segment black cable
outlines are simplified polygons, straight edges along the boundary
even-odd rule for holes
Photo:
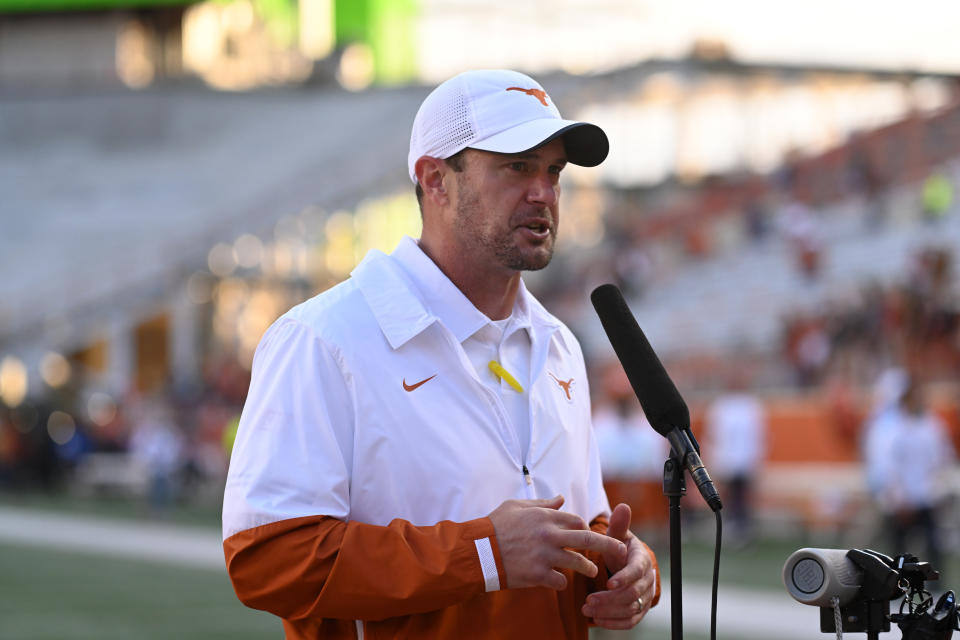
[[[719,566],[721,546],[722,530],[722,520],[720,510],[714,511],[716,518],[716,532],[712,589],[711,618],[711,629],[710,636],[711,640],[716,640],[716,626],[719,576]]]

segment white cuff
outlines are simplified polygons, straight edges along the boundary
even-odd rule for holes
[[[489,538],[483,538],[474,540],[476,546],[480,562],[485,583],[485,591],[489,592],[500,590],[500,582],[492,547]]]

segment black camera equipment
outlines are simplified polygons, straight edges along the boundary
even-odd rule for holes
[[[783,581],[790,595],[802,603],[820,607],[820,632],[836,633],[839,640],[844,632],[866,632],[869,640],[879,639],[880,632],[889,631],[893,621],[901,629],[903,640],[950,640],[954,630],[960,630],[960,615],[954,591],[946,591],[934,605],[932,596],[925,588],[925,581],[939,579],[939,573],[927,562],[920,561],[916,556],[905,554],[892,558],[876,551],[856,549],[848,550],[804,548],[792,553],[783,567]],[[890,601],[903,597],[898,613],[890,615]]]

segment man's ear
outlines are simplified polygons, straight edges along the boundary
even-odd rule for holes
[[[429,200],[438,205],[444,205],[448,203],[449,199],[444,182],[444,176],[448,168],[442,160],[428,156],[422,156],[415,162],[415,171],[418,181],[424,194],[424,199]]]

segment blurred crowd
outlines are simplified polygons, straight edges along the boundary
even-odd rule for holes
[[[249,372],[232,357],[212,358],[198,384],[167,385],[161,391],[147,394],[131,389],[116,399],[103,392],[89,388],[79,379],[38,402],[27,401],[12,409],[0,405],[0,489],[61,491],[98,497],[143,498],[157,512],[176,504],[202,501],[218,504],[239,416],[249,383]]]
[[[704,261],[730,247],[718,229],[736,227],[738,251],[750,251],[779,234],[803,278],[818,280],[827,245],[820,212],[831,202],[856,200],[863,234],[870,234],[893,214],[890,193],[896,188],[912,188],[920,194],[914,224],[933,225],[953,214],[953,183],[939,168],[960,154],[960,108],[931,117],[924,128],[910,122],[856,137],[845,147],[814,158],[795,158],[775,174],[715,176],[696,186],[671,184],[643,193],[611,192],[605,240],[587,267],[573,259],[561,259],[547,280],[538,281],[537,294],[560,316],[585,303],[583,291],[599,281],[616,281],[629,297],[643,296],[661,271],[658,248],[669,245],[680,263]],[[131,389],[115,396],[84,385],[82,374],[66,386],[12,408],[0,405],[0,489],[68,490],[76,494],[136,496],[159,511],[174,504],[201,500],[217,505],[250,374],[232,353],[207,354],[203,378],[191,384],[170,384],[148,395]],[[767,355],[773,366],[789,372],[790,387],[778,392],[800,394],[815,392],[828,399],[838,431],[862,449],[866,466],[896,451],[898,459],[881,463],[898,470],[899,459],[913,466],[931,446],[943,456],[936,468],[952,465],[950,427],[931,418],[918,386],[933,379],[955,384],[960,370],[960,299],[956,269],[956,241],[922,248],[900,281],[869,282],[814,311],[794,312],[783,318],[782,342]],[[724,371],[709,378],[714,385],[694,390],[705,399],[695,407],[695,421],[726,499],[735,538],[745,544],[753,536],[753,485],[767,453],[768,419],[764,399],[755,392],[759,382],[737,352],[730,351]],[[649,427],[617,363],[592,362],[597,440],[612,502],[629,502],[641,526],[662,527],[667,514],[660,481],[667,443]],[[887,485],[870,484],[878,505],[904,531],[912,521],[931,528],[933,505],[915,505],[907,473],[889,472]],[[907,372],[914,382],[903,383],[892,404],[865,410],[855,401],[892,367]],[[924,437],[922,447],[903,434],[913,428]]]
[[[960,371],[960,309],[954,269],[955,253],[951,247],[928,247],[919,251],[903,281],[884,284],[876,282],[867,283],[859,290],[837,298],[831,304],[813,312],[792,314],[784,318],[783,353],[799,386],[807,388],[819,386],[826,380],[840,377],[861,386],[867,385],[891,364],[899,364],[912,371],[923,371],[927,379],[947,379]]]
[[[668,262],[708,259],[730,249],[749,251],[752,244],[780,236],[790,248],[798,271],[813,279],[820,277],[826,243],[823,211],[833,205],[855,200],[864,235],[896,217],[933,223],[950,216],[957,201],[949,167],[960,155],[960,104],[956,103],[931,115],[917,114],[878,129],[853,134],[846,144],[817,155],[790,154],[779,168],[767,174],[742,173],[708,176],[693,186],[674,179],[648,190],[621,190],[611,194],[605,221],[608,228],[604,250],[607,270],[627,294],[640,295],[664,268],[653,261],[654,248],[671,247]],[[917,200],[905,206],[916,210],[896,211],[904,205],[893,196],[904,187],[918,192]]]

